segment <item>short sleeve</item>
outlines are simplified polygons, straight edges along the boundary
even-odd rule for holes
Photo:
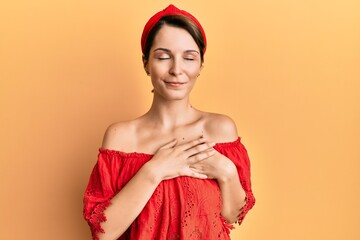
[[[118,166],[114,165],[111,160],[111,156],[103,152],[99,152],[98,159],[93,169],[85,192],[83,201],[84,201],[83,215],[85,219],[88,223],[90,227],[93,239],[98,239],[97,233],[104,232],[100,224],[106,220],[106,216],[104,215],[104,211],[111,203],[111,199],[114,195],[116,191],[115,186],[114,177],[113,173],[117,171]]]
[[[238,224],[241,224],[250,209],[254,206],[255,202],[255,198],[252,191],[251,182],[250,162],[248,154],[245,146],[241,143],[240,138],[234,142],[219,144],[217,150],[222,154],[232,160],[236,166],[241,184],[246,194],[246,202],[242,209],[240,214],[238,218]]]

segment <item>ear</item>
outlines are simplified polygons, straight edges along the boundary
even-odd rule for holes
[[[200,70],[198,76],[200,76],[200,74],[204,67],[203,62],[200,67]]]
[[[147,75],[150,75],[150,73],[148,69],[148,60],[144,58],[146,57],[143,55],[142,58],[143,66],[145,71]]]

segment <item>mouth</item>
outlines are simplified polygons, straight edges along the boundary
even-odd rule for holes
[[[182,85],[186,84],[186,82],[182,82],[172,81],[164,81],[167,86],[176,87],[182,86]]]

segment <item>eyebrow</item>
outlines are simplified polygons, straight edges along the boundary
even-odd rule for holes
[[[200,55],[200,53],[198,51],[194,50],[187,50],[184,52],[188,53],[192,52],[196,53]]]
[[[172,52],[168,49],[164,48],[158,48],[156,49],[152,52],[159,51]]]
[[[170,52],[172,51],[166,48],[155,48],[153,52],[159,51]],[[186,50],[185,53],[195,52],[196,53],[200,55],[201,54],[197,51],[195,50]]]

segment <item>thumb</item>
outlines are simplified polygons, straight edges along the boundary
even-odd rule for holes
[[[166,149],[173,148],[176,144],[178,141],[179,140],[175,139],[167,143],[161,147],[160,146],[159,150],[162,149]]]

